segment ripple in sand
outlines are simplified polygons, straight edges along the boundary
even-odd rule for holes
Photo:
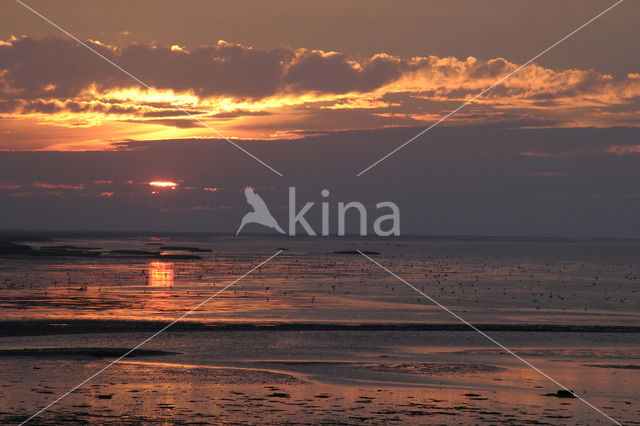
[[[362,368],[380,372],[419,375],[452,374],[487,373],[495,372],[505,370],[504,368],[488,365],[472,364],[450,363],[372,363],[370,364],[363,364]]]

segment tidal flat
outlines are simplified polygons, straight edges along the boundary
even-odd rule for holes
[[[76,238],[18,242],[42,251],[38,245],[91,248],[99,256],[8,256],[0,260],[0,424],[20,423],[282,248],[287,250],[140,347],[33,419],[34,424],[120,424],[305,423],[568,424],[610,424],[608,419],[524,363],[361,256],[349,253],[366,249],[376,260],[619,422],[626,424],[640,423],[640,298],[638,286],[640,244],[632,241],[478,240],[471,239],[315,240],[251,237],[232,239],[216,236],[197,238],[140,236],[127,238]],[[136,255],[136,250],[179,256],[172,259]],[[199,259],[179,257],[197,252]]]

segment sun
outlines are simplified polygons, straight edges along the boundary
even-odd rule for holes
[[[167,181],[152,181],[148,183],[151,186],[159,188],[167,188],[174,189],[179,185],[177,182]]]

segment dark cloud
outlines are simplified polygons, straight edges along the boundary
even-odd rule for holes
[[[387,55],[376,55],[371,59],[358,63],[341,53],[316,51],[300,51],[289,66],[284,77],[284,83],[290,90],[300,92],[344,93],[351,92],[367,92],[380,87],[400,77],[403,71],[409,68],[405,62]]]
[[[511,63],[502,58],[498,58],[487,61],[475,61],[469,66],[468,73],[471,78],[492,78],[497,79],[506,74],[514,70],[516,67]]]
[[[357,60],[343,53],[314,50],[284,48],[264,51],[241,45],[224,42],[187,50],[176,47],[136,44],[112,46],[89,40],[88,45],[156,89],[169,89],[179,92],[192,92],[201,97],[229,97],[241,99],[260,99],[278,94],[315,92],[339,94],[351,92],[370,92],[400,79],[409,77],[425,83],[424,89],[435,94],[462,97],[488,84],[484,80],[497,80],[518,66],[502,58],[487,60],[428,57],[405,59],[383,54]],[[73,98],[94,86],[99,91],[140,86],[135,81],[72,40],[53,38],[40,40],[25,37],[0,44],[0,91],[7,92],[9,88],[15,97],[24,99]],[[566,97],[615,89],[621,90],[630,85],[635,89],[640,85],[640,77],[631,74],[613,77],[593,71],[566,70],[553,71],[533,65],[521,71],[506,85],[495,88],[492,93],[508,96],[525,93],[533,99],[545,99],[549,96]],[[516,84],[520,76],[526,77],[527,84]],[[626,95],[639,95],[632,90]],[[438,89],[429,89],[435,83]]]
[[[151,111],[146,111],[142,113],[142,117],[165,117],[182,116],[186,115],[185,110],[175,109],[165,109],[161,110]],[[186,110],[187,113],[194,115],[202,114],[204,111],[190,110]]]
[[[221,42],[216,45],[197,48],[190,52],[152,45],[129,44],[123,47],[106,46],[94,41],[86,41],[90,46],[104,56],[155,88],[182,91],[192,91],[199,96],[223,96],[257,98],[273,95],[279,88],[285,62],[294,53],[284,50],[260,51],[238,45]],[[26,37],[0,45],[0,69],[4,70],[3,78],[8,86],[18,91],[21,98],[57,97],[62,98],[72,98],[93,86],[102,91],[119,88],[135,87],[139,84],[73,40],[52,38],[40,40]]]
[[[201,127],[202,125],[200,122],[194,119],[186,118],[177,118],[175,119],[163,119],[141,120],[124,120],[129,123],[144,124],[153,124],[185,129],[192,128]]]
[[[140,107],[115,103],[110,104],[97,101],[75,101],[71,100],[63,101],[55,99],[15,99],[6,101],[6,112],[19,112],[23,114],[37,113],[48,114],[52,114],[61,112],[84,113],[123,114],[133,114],[138,113],[141,109]],[[0,112],[2,107],[0,102]]]
[[[240,117],[247,116],[263,116],[272,115],[272,113],[265,111],[247,111],[239,109],[210,115],[210,117],[216,118],[221,119],[219,118],[227,119]]]
[[[64,110],[63,104],[53,101],[34,100],[32,101],[22,103],[22,113],[30,113],[34,112],[41,113],[55,113]]]
[[[340,53],[327,53],[319,51],[280,49],[262,51],[240,45],[222,42],[212,46],[199,47],[189,51],[157,45],[130,44],[122,47],[108,46],[89,40],[87,44],[104,56],[155,88],[179,91],[192,91],[200,97],[222,96],[255,99],[271,96],[281,91],[339,93],[373,90],[398,78],[409,66],[406,61],[386,55],[376,55],[359,63]],[[137,87],[138,83],[72,40],[53,38],[39,40],[25,37],[0,45],[0,66],[5,84],[18,92],[21,98],[73,98],[93,86],[102,91],[118,88]]]

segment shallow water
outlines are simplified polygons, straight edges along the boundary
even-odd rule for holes
[[[206,237],[195,240],[139,237],[126,239],[65,239],[56,244],[98,247],[105,249],[157,249],[158,243],[211,249],[211,253],[196,253],[203,259],[167,261],[147,258],[103,255],[97,258],[17,258],[0,260],[0,305],[5,319],[54,318],[173,319],[219,290],[283,247],[290,248],[189,316],[186,320],[244,322],[396,322],[425,323],[455,322],[454,318],[360,255],[333,254],[334,251],[360,249],[381,252],[375,259],[436,300],[472,322],[489,323],[531,323],[640,325],[640,292],[638,287],[640,243],[622,242],[583,242],[463,240],[400,239],[394,240],[358,240]]]
[[[165,239],[145,236],[126,238],[74,238],[42,243],[102,247],[104,255],[94,258],[0,258],[0,308],[2,312],[0,347],[0,423],[20,422],[105,366],[116,356],[111,348],[130,349],[285,246],[286,251],[142,347],[174,354],[125,358],[42,414],[38,421],[53,424],[221,423],[420,423],[608,424],[609,420],[579,400],[551,397],[560,387],[492,343],[457,320],[361,256],[332,252],[359,249],[381,252],[372,257],[462,317],[484,329],[492,337],[623,424],[640,423],[640,299],[638,287],[640,244],[626,241],[512,241],[412,238],[391,240],[188,237]],[[167,260],[109,255],[108,249],[156,250],[159,244],[205,248],[200,260]],[[102,359],[83,348],[107,348]],[[23,349],[58,348],[37,356]],[[199,322],[189,329],[179,325],[185,321]]]

